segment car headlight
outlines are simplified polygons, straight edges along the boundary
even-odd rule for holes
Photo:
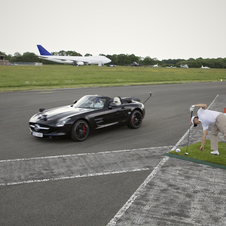
[[[58,122],[56,125],[56,127],[63,127],[64,126],[66,122],[70,120],[70,118],[65,118],[67,119],[62,119],[59,121]]]

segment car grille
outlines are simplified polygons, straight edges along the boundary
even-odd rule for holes
[[[49,132],[50,129],[51,128],[45,125],[37,124],[30,124],[30,127],[32,131],[41,132],[45,132],[43,133]]]

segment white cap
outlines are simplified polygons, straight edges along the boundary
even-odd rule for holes
[[[194,124],[194,128],[195,127],[198,125],[194,123],[194,118],[198,118],[197,114],[195,117],[194,115],[191,119],[191,124]]]

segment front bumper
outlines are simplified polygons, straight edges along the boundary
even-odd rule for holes
[[[30,129],[30,133],[32,136],[42,138],[47,137],[51,138],[54,137],[58,137],[65,136],[68,134],[61,132],[46,133],[37,132],[33,131]]]
[[[59,127],[52,127],[45,125],[30,123],[29,122],[29,127],[30,133],[32,136],[41,138],[48,137],[53,138],[51,137],[56,137],[67,136],[70,132],[70,128],[69,126]]]

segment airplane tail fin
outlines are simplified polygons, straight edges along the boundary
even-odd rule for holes
[[[40,53],[40,55],[52,55],[52,54],[48,52],[45,48],[40,45],[37,45],[38,49]]]

